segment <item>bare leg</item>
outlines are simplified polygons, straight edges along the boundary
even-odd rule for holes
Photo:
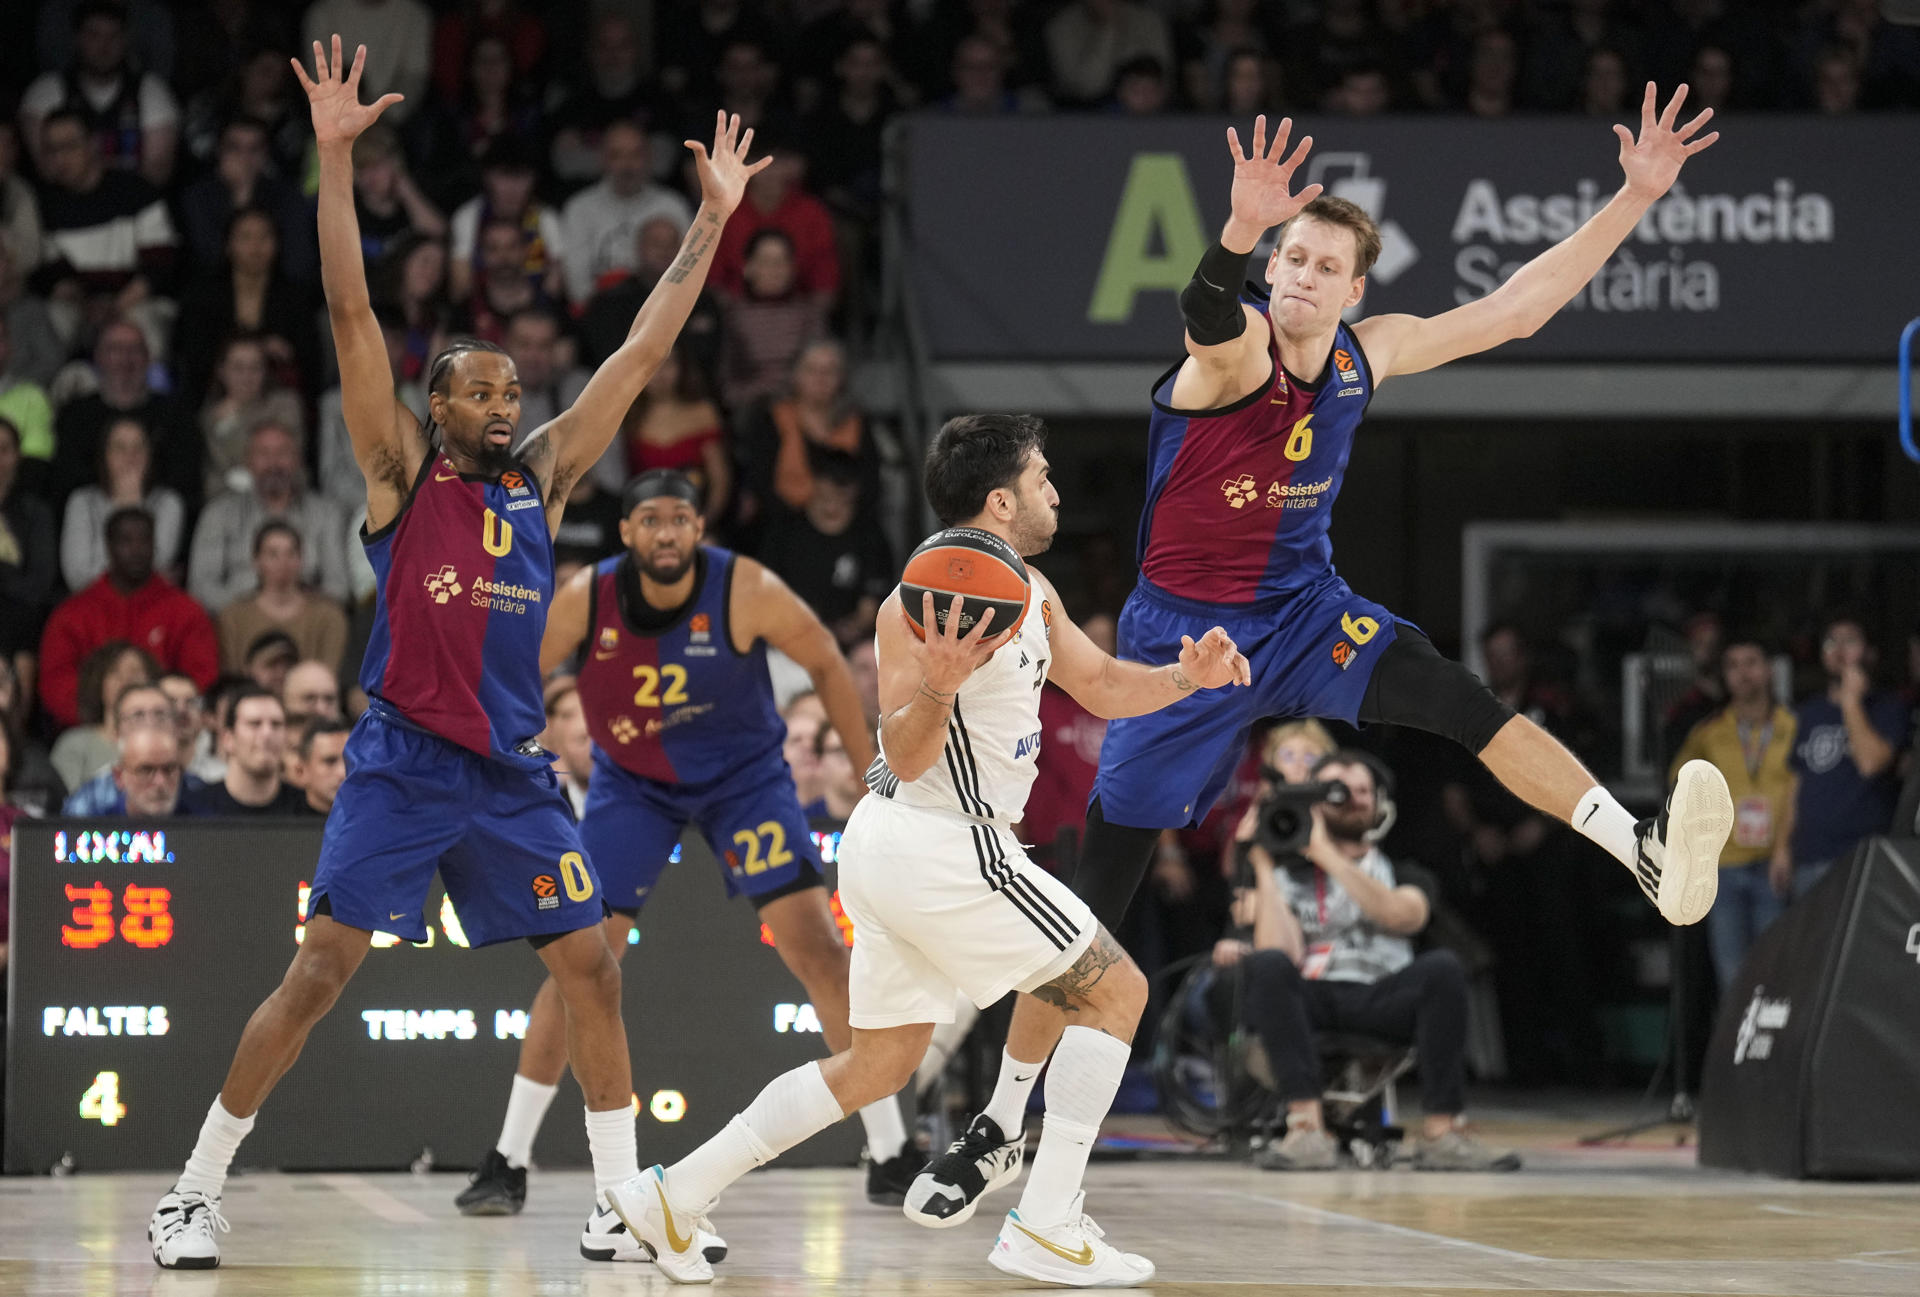
[[[773,933],[778,952],[793,976],[801,983],[816,1011],[829,1052],[839,1054],[849,1048],[853,1036],[848,1026],[850,953],[831,914],[825,888],[813,887],[774,900],[759,910],[759,917]]]
[[[227,1112],[240,1119],[252,1116],[300,1053],[312,1028],[329,1010],[370,949],[371,932],[335,922],[330,915],[317,915],[307,921],[304,938],[278,988],[256,1009],[243,1032],[221,1092],[220,1101]]]
[[[568,1057],[567,1036],[567,1016],[557,981],[550,973],[535,996],[529,1016],[526,1034],[521,1047],[517,1069],[517,1074],[547,1086],[557,1085],[566,1070]],[[623,960],[628,949],[628,934],[634,926],[633,917],[617,913],[608,917],[601,926],[608,947],[616,963]]]
[[[1511,718],[1479,754],[1479,758],[1510,792],[1537,809],[1570,824],[1578,801],[1598,782],[1577,758],[1548,732],[1522,715]]]
[[[564,1007],[567,1051],[590,1113],[628,1107],[632,1099],[630,1062],[621,1010],[620,966],[608,946],[600,924],[572,932],[541,948],[540,954],[551,974]]]

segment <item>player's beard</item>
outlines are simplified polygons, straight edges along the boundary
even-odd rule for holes
[[[473,471],[484,477],[497,477],[518,467],[513,454],[511,439],[506,445],[495,445],[487,436],[484,428],[472,437],[450,438],[461,452],[473,465]]]
[[[1371,811],[1352,803],[1338,807],[1328,807],[1323,812],[1324,823],[1329,836],[1338,841],[1357,843],[1365,840],[1366,833],[1371,827]]]
[[[676,551],[670,564],[657,559],[650,554],[644,558],[636,553],[635,562],[644,576],[658,585],[670,585],[683,578],[693,564],[693,551]]]
[[[1058,510],[1041,503],[1023,503],[1012,521],[1013,543],[1018,553],[1024,558],[1036,556],[1050,549],[1058,529]]]

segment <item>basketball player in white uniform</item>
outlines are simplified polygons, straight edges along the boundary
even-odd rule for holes
[[[1071,1286],[1130,1286],[1152,1279],[1152,1262],[1109,1246],[1082,1209],[1081,1181],[1092,1142],[1119,1086],[1147,989],[1141,972],[1066,886],[1032,864],[1008,828],[1023,812],[1039,744],[1038,698],[1049,678],[1098,717],[1138,715],[1177,703],[1195,690],[1248,684],[1248,664],[1221,628],[1185,643],[1178,661],[1155,669],[1106,656],[1068,619],[1047,579],[1030,567],[1027,608],[1015,634],[995,634],[990,613],[962,637],[957,598],[944,631],[936,628],[933,595],[924,598],[925,643],[916,636],[895,593],[880,612],[877,642],[882,720],[870,789],[848,820],[839,856],[841,898],[856,930],[850,977],[851,1049],[781,1075],[717,1135],[671,1168],[656,1167],[608,1199],[669,1279],[705,1283],[713,1274],[697,1243],[698,1224],[729,1183],[825,1127],[906,1085],[925,1052],[935,1025],[953,1020],[956,989],[984,1008],[1015,988],[1054,1008],[1066,1024],[1046,1082],[1047,1116],[1032,1175],[1017,1209],[1009,1212],[989,1259],[1004,1272]],[[1058,495],[1048,480],[1042,423],[1029,416],[979,415],[949,420],[932,442],[926,468],[927,497],[943,523],[990,531],[1026,557],[1046,550],[1057,528]],[[994,1186],[1017,1176],[1021,1152],[1015,1143],[999,1148],[990,1168]],[[972,1208],[942,1216],[909,1199],[908,1214],[926,1223],[960,1224]]]

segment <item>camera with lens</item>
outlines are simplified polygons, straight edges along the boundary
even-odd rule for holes
[[[1351,792],[1345,783],[1334,780],[1296,784],[1275,783],[1270,792],[1258,803],[1254,841],[1263,848],[1277,861],[1303,852],[1311,836],[1313,807],[1318,804],[1341,805],[1350,800]]]

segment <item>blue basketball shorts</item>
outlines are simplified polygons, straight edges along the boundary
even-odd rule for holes
[[[1173,597],[1142,580],[1125,605],[1119,623],[1119,658],[1157,666],[1178,660],[1184,634],[1197,640],[1216,624],[1224,628],[1250,662],[1252,686],[1199,691],[1159,711],[1111,721],[1105,734],[1094,789],[1107,822],[1142,828],[1177,828],[1201,821],[1224,790],[1243,753],[1252,724],[1265,718],[1306,717],[1356,722],[1373,670],[1401,623],[1381,605],[1355,595],[1341,578],[1331,575],[1282,601],[1236,609]]]
[[[422,912],[432,875],[438,869],[470,945],[481,946],[517,938],[557,935],[599,923],[608,910],[599,880],[581,844],[567,801],[551,769],[517,767],[479,755],[437,736],[369,714],[357,721],[345,749],[346,775],[326,824],[309,902],[311,914],[324,896],[333,918],[352,927],[383,931],[417,942],[428,938]]]
[[[596,746],[586,806],[580,827],[589,855],[599,864],[610,904],[617,912],[638,912],[665,867],[690,822],[698,827],[719,862],[729,897],[745,895],[758,907],[787,894],[822,884],[819,853],[799,804],[790,770],[778,747],[705,784],[670,785],[639,776],[618,765]]]

